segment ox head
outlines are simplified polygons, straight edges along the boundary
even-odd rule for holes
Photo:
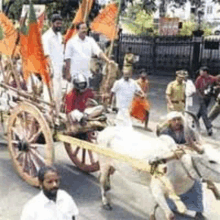
[[[204,150],[204,154],[200,154],[194,153],[189,155],[185,155],[185,158],[183,158],[183,162],[185,162],[187,169],[191,175],[192,177],[196,179],[201,178],[206,181],[211,181],[220,183],[220,151],[207,144],[203,145]]]

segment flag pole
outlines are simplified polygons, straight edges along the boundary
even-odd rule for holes
[[[114,43],[116,34],[117,34],[118,27],[120,14],[121,8],[121,0],[119,0],[118,7],[118,12],[115,22],[115,26],[116,28],[114,30],[115,34],[114,32],[114,37],[111,41],[110,48],[108,54],[107,53],[108,58],[110,58],[113,51]]]
[[[88,8],[89,0],[86,0],[86,5],[85,12],[83,20],[85,23],[87,20],[88,14],[87,16],[88,12]]]

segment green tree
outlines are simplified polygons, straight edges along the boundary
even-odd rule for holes
[[[141,34],[143,33],[151,35],[154,34],[154,26],[153,17],[152,13],[146,12],[139,3],[131,5],[127,8],[127,9],[122,20],[123,20],[124,25],[133,32],[137,34]]]
[[[196,26],[197,25],[195,21],[185,21],[187,22],[183,22],[182,29],[181,29],[179,34],[182,35],[187,36],[185,35],[190,36],[191,36],[193,31],[195,30]]]
[[[50,19],[52,14],[56,13],[60,13],[63,18],[64,22],[64,30],[66,30],[70,25],[75,15],[76,10],[78,7],[78,3],[76,0],[74,4],[74,1],[64,0],[54,0],[53,2],[47,1],[50,3],[45,3],[46,7],[46,14],[48,18],[49,19]],[[19,20],[20,18],[21,13],[23,4],[29,4],[29,0],[15,0],[13,4],[11,5],[8,16],[10,16],[8,17],[15,20]],[[39,0],[32,0],[33,4],[38,4],[39,2]]]

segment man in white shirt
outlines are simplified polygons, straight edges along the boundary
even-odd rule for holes
[[[139,95],[144,98],[144,94],[142,90],[138,84],[132,79],[131,80],[132,71],[129,69],[124,69],[123,72],[123,77],[115,82],[112,89],[111,90],[110,105],[112,102],[113,97],[115,94],[116,98],[116,105],[118,109],[117,122],[122,122],[123,125],[128,126],[132,126],[132,124],[129,111],[132,103],[133,98],[135,94]]]
[[[86,23],[82,22],[76,25],[77,33],[73,38],[69,40],[66,46],[65,54],[66,70],[66,80],[71,81],[75,75],[79,74],[79,73],[84,75],[87,79],[88,81],[90,74],[91,76],[90,69],[90,63],[92,56],[92,55],[96,55],[102,59],[106,62],[109,63],[113,62],[106,56],[92,37],[87,36],[87,27]]]
[[[38,194],[29,201],[24,207],[20,220],[75,220],[75,216],[79,213],[78,209],[74,201],[70,195],[63,190],[59,190],[60,177],[56,168],[52,166],[45,166],[40,169],[38,175],[39,182],[42,189]]]
[[[64,54],[62,42],[61,27],[62,29],[62,17],[58,14],[54,14],[51,19],[52,25],[52,27],[47,31],[43,34],[42,39],[44,50],[45,55],[49,58],[51,70],[52,70],[52,74],[51,76],[53,80],[53,94],[56,104],[57,112],[59,112],[61,102],[62,94],[62,73],[64,58]],[[45,85],[44,92],[44,99],[49,102],[49,94],[48,94],[46,86]]]
[[[187,111],[191,109],[189,108],[193,106],[193,96],[196,92],[196,89],[194,84],[192,80],[188,79],[188,71],[184,70],[181,70],[184,72],[185,76],[185,110]]]

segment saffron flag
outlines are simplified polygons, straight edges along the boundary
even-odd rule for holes
[[[95,31],[104,35],[110,39],[111,40],[117,38],[117,33],[116,20],[118,12],[118,8],[116,4],[117,3],[112,3],[108,5],[107,5],[94,20],[91,25],[91,30]]]
[[[82,3],[79,8],[72,23],[72,25],[70,29],[68,29],[66,35],[65,34],[64,39],[65,43],[67,43],[67,42],[71,37],[75,35],[76,32],[75,25],[80,22],[86,22],[87,17],[89,14],[93,5],[94,0],[83,0]]]
[[[140,121],[144,122],[146,118],[146,111],[149,111],[150,109],[150,105],[147,99],[146,98],[136,97],[133,100],[131,109],[131,113],[130,113],[132,117],[133,117],[140,120]]]
[[[38,73],[42,78],[44,82],[48,85],[50,84],[50,79],[48,66],[46,57],[45,57],[41,40],[41,35],[36,17],[32,2],[30,4],[29,25],[27,40],[24,35],[23,37],[22,41],[23,39],[22,46],[26,41],[27,48],[26,52],[24,47],[23,56],[23,60],[27,59],[25,63],[24,61],[24,65],[26,65],[23,69],[28,73]],[[27,80],[28,74],[25,76],[25,80]]]
[[[0,52],[2,53],[10,56],[14,54],[15,52],[16,47],[18,38],[18,33],[16,29],[15,29],[13,24],[12,23],[4,13],[0,12]]]

